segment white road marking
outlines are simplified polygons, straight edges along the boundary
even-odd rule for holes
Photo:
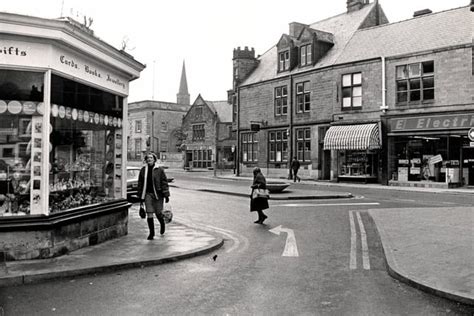
[[[270,230],[269,231],[279,236],[281,232],[286,232],[287,236],[284,250],[282,254],[282,256],[293,257],[298,257],[299,255],[297,247],[295,235],[293,230],[288,228],[284,228],[280,225]]]
[[[356,211],[356,214],[359,226],[361,238],[362,252],[362,259],[363,267],[365,270],[369,270],[370,268],[369,253],[367,242],[367,238],[365,228],[361,219],[360,213]]]
[[[279,206],[298,207],[306,207],[311,206],[315,207],[320,206],[355,206],[374,205],[380,205],[380,203],[374,202],[367,202],[365,203],[341,203],[321,204],[312,204],[306,203],[298,204],[294,203],[288,204],[274,204],[272,205]]]
[[[351,270],[357,269],[356,268],[356,232],[354,219],[352,211],[349,211],[350,227],[351,235],[350,240],[351,244],[350,253],[350,259],[349,266]]]
[[[228,230],[197,222],[185,219],[180,217],[176,217],[177,221],[186,225],[187,226],[201,229],[209,231],[215,231],[223,235],[233,241],[233,245],[224,252],[229,253],[239,248],[242,240],[243,246],[238,251],[242,251],[248,248],[249,242],[247,238],[235,232]]]

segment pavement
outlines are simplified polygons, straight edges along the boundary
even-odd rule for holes
[[[474,214],[472,208],[461,207],[429,208],[380,209],[368,210],[378,229],[384,251],[388,272],[392,277],[428,292],[469,305],[474,305]],[[179,260],[212,252],[223,246],[224,240],[218,233],[182,223],[178,219],[167,225],[166,235],[156,237],[153,241],[146,240],[148,229],[146,223],[138,217],[137,205],[133,205],[129,212],[128,235],[93,246],[80,249],[63,256],[50,259],[5,262],[0,264],[0,286],[18,285],[39,282],[50,279],[65,278],[129,268],[137,268]],[[330,192],[330,186],[344,186],[349,192],[351,188],[362,184],[328,183],[303,179],[297,189],[289,187],[281,193],[271,194],[271,199],[318,199],[351,198],[351,193]],[[248,187],[225,185],[215,186],[201,183],[195,190],[248,197],[249,193]],[[387,190],[406,190],[436,193],[448,192],[461,195],[474,194],[474,189],[451,189],[387,187],[375,184],[364,184],[364,186]],[[232,174],[219,174],[218,178],[251,182],[251,177],[237,177]],[[287,180],[267,178],[267,182],[285,182],[292,184]]]

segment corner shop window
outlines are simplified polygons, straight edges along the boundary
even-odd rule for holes
[[[53,213],[86,205],[99,203],[122,198],[122,142],[122,98],[54,75],[52,76],[51,117],[52,132],[50,138],[51,145],[50,158],[51,167],[49,175],[50,179],[49,212]]]
[[[37,189],[40,184],[36,181],[31,182],[32,167],[32,161],[41,161],[41,139],[35,138],[33,143],[32,135],[37,129],[41,129],[41,125],[35,124],[42,120],[43,108],[43,85],[44,73],[0,69],[0,216],[19,215],[25,215],[30,214],[30,193],[34,183]]]

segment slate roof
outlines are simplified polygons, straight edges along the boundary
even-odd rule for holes
[[[469,6],[444,11],[430,14],[390,24],[381,25],[376,27],[358,30],[353,36],[342,53],[337,60],[337,63],[343,63],[380,57],[382,56],[387,57],[426,51],[446,47],[472,43],[473,27],[472,13],[469,9]]]
[[[230,104],[226,101],[208,101],[206,100],[205,102],[214,113],[217,113],[219,119],[221,123],[232,122],[232,105]]]
[[[356,30],[360,27],[371,11],[376,8],[375,1],[358,10],[348,13],[343,13],[327,19],[310,24],[309,27],[316,30],[332,33],[334,36],[334,45],[312,68],[319,68],[335,64],[339,56],[343,51],[348,42]],[[293,73],[297,73],[302,71],[306,71],[311,68],[305,67],[301,69],[296,68],[289,72],[277,73],[277,48],[276,45],[259,57],[259,65],[241,85],[246,85],[284,76]]]

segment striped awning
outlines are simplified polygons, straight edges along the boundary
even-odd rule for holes
[[[365,150],[378,149],[380,148],[379,131],[378,124],[374,123],[372,124],[349,125],[331,126],[326,133],[324,140],[324,150]]]

